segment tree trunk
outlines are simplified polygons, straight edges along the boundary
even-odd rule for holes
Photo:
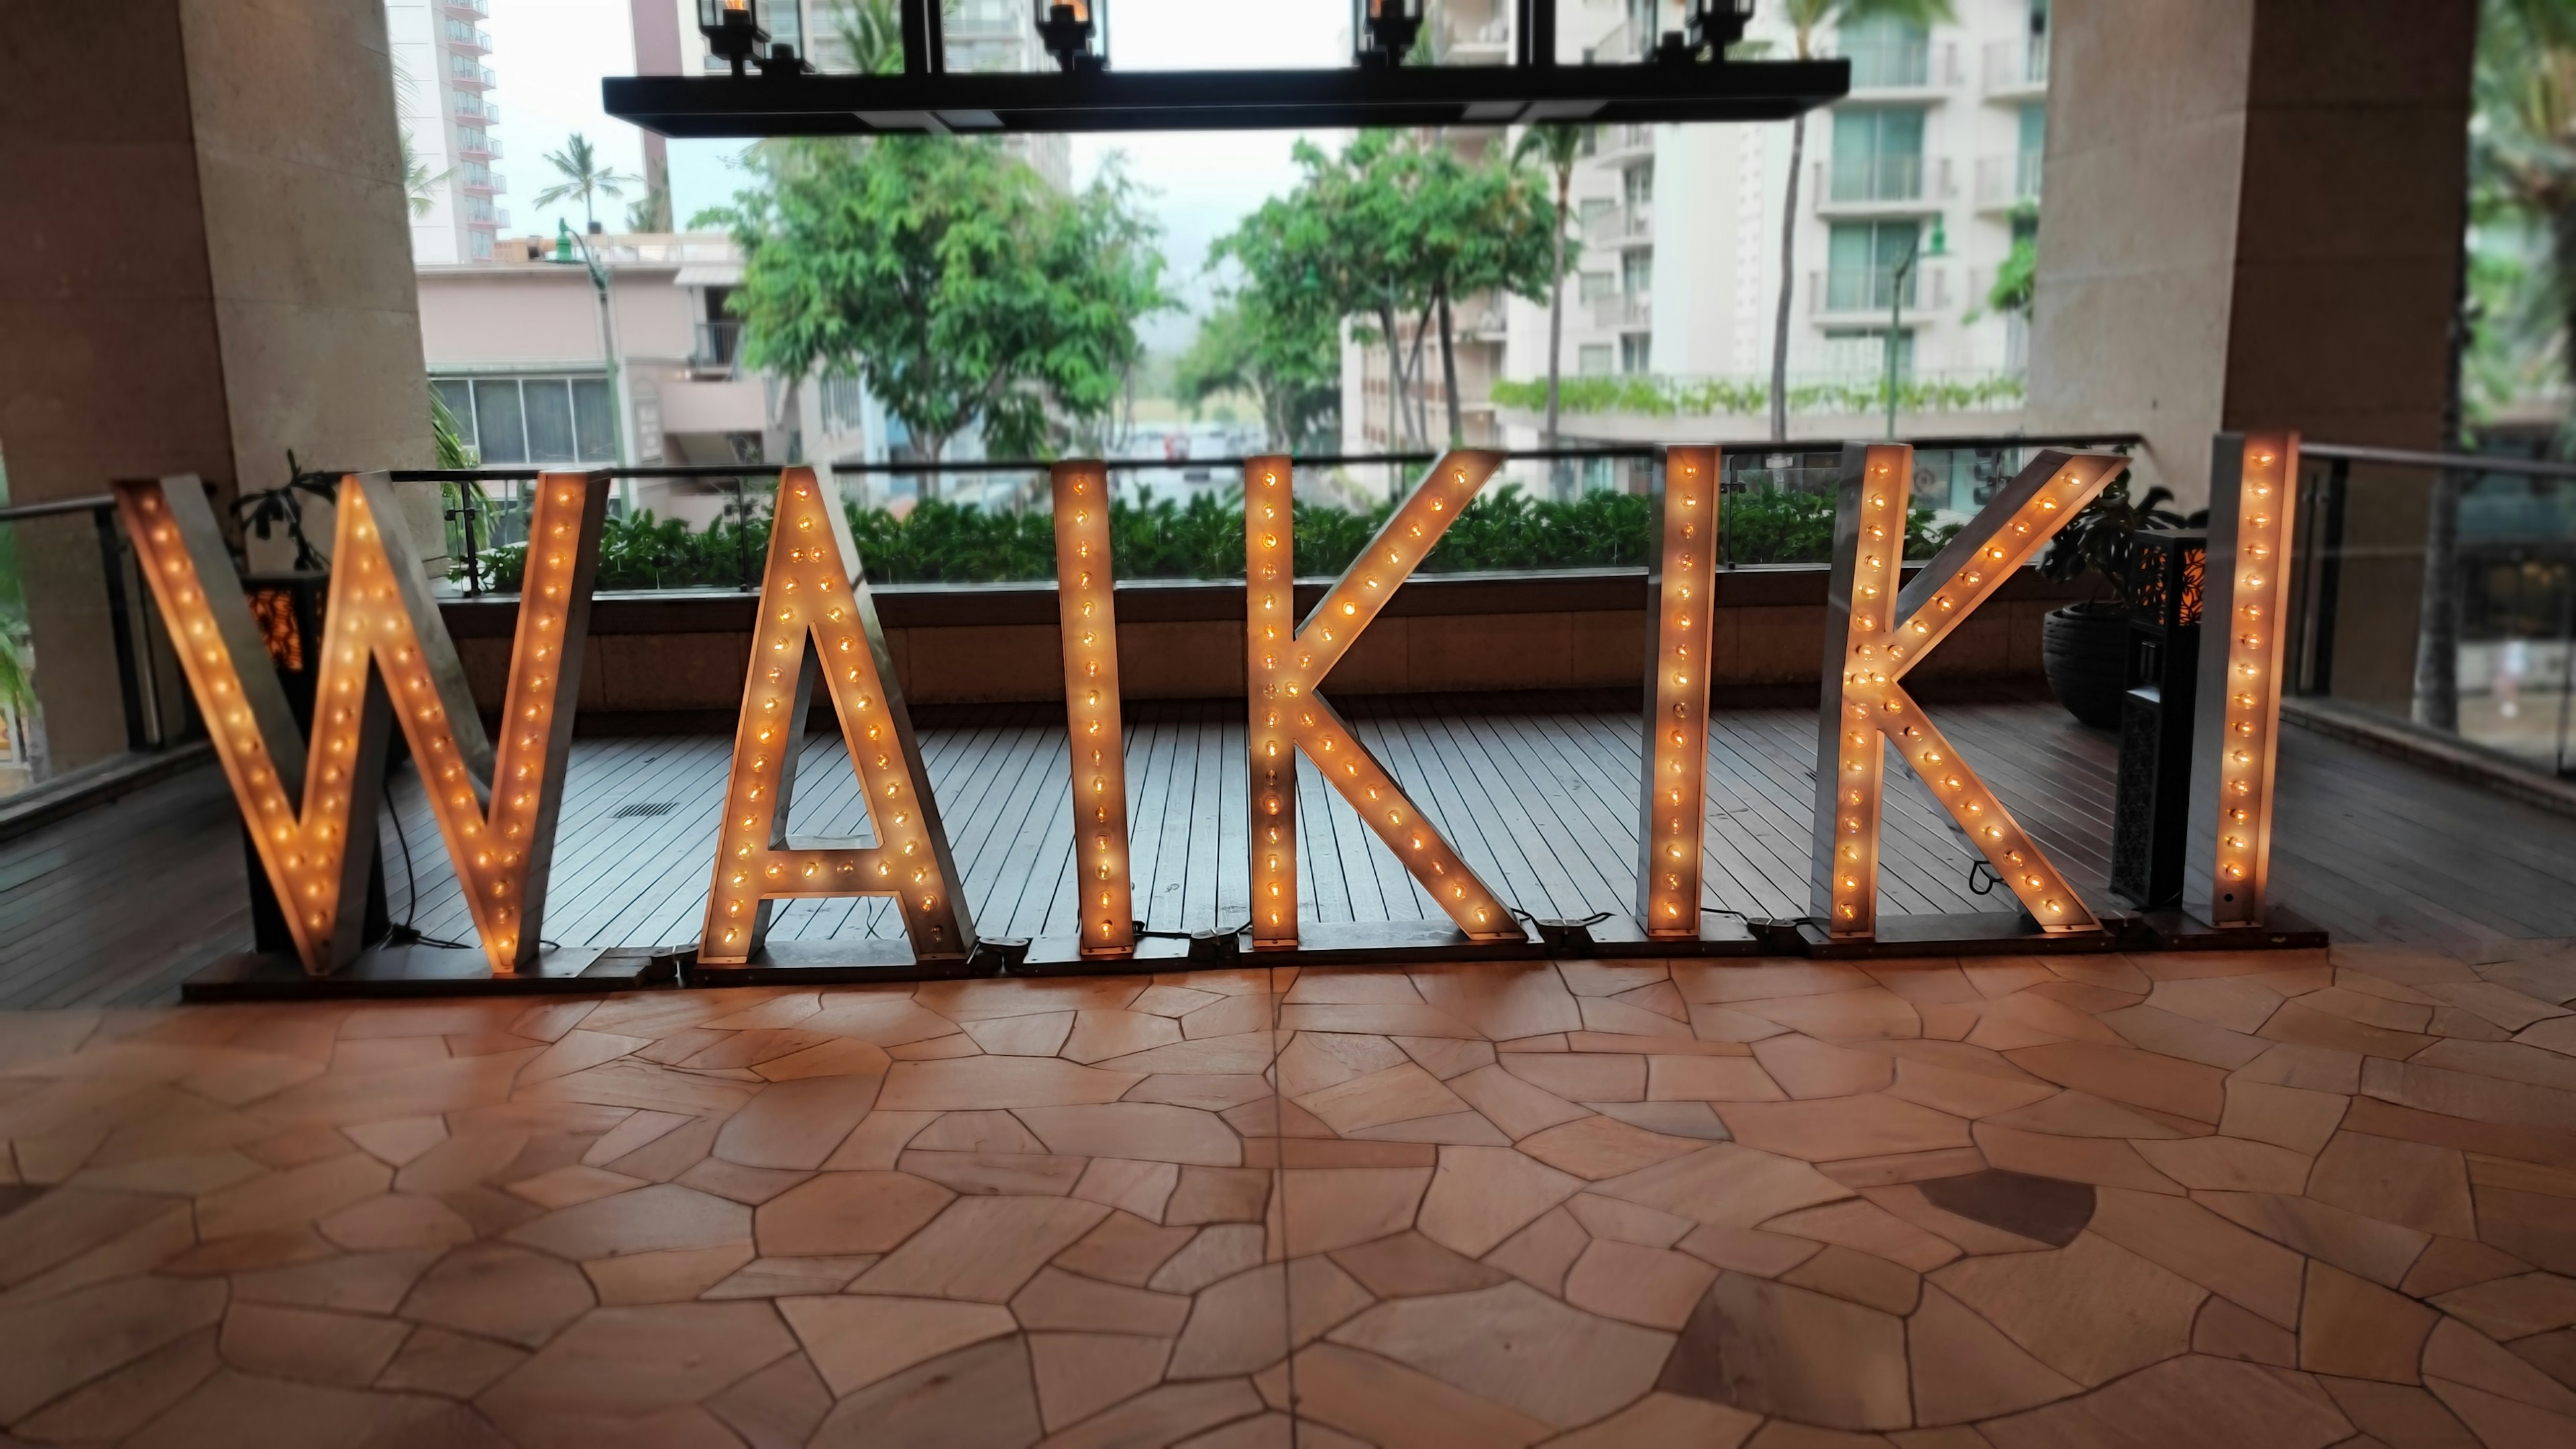
[[[1408,400],[1411,412],[1411,435],[1413,439],[1427,444],[1430,433],[1427,409],[1427,399],[1421,396],[1425,362],[1424,355],[1432,321],[1433,305],[1427,302],[1417,320],[1407,370],[1412,385],[1408,392]]]
[[[2458,729],[2458,651],[2462,605],[2457,554],[2460,499],[2467,474],[2446,468],[2435,476],[2426,525],[2412,715],[2417,724],[2451,733]]]
[[[1545,431],[1542,446],[1549,451],[1559,448],[1561,354],[1567,213],[1571,170],[1560,169],[1557,174],[1557,210],[1552,270],[1551,309],[1548,354],[1548,377]],[[1564,498],[1567,465],[1561,460],[1552,460],[1549,466],[1552,496]]]
[[[1799,186],[1806,121],[1802,112],[1794,121],[1783,214],[1781,249],[1781,274],[1778,287],[1770,393],[1771,440],[1775,443],[1787,442],[1787,352],[1790,333]]]
[[[1387,451],[1401,451],[1403,439],[1402,405],[1403,381],[1402,357],[1397,335],[1395,306],[1391,297],[1381,303],[1379,308],[1382,336],[1388,359],[1388,414]]]
[[[1454,352],[1454,336],[1452,308],[1445,280],[1435,291],[1440,333],[1449,446],[1454,447],[1463,446],[1463,422]]]

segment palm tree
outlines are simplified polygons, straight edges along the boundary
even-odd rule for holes
[[[1838,29],[1865,21],[1891,19],[1925,26],[1954,18],[1950,0],[1787,0],[1783,8],[1794,37],[1795,59],[1812,60],[1817,32],[1828,27]],[[1787,441],[1787,352],[1790,329],[1799,184],[1807,120],[1802,111],[1793,122],[1782,229],[1780,277],[1777,300],[1770,395],[1772,441]],[[1892,336],[1885,344],[1893,349],[1897,342]]]
[[[424,217],[433,209],[435,198],[435,187],[450,174],[452,170],[431,174],[425,163],[418,159],[412,148],[410,133],[405,130],[398,133],[398,146],[408,206],[413,217]]]
[[[1567,265],[1567,230],[1571,176],[1584,134],[1582,127],[1560,123],[1546,123],[1533,126],[1522,135],[1515,152],[1515,161],[1542,160],[1555,179],[1555,228],[1552,272],[1546,421],[1543,448],[1553,450],[1559,446],[1559,437],[1563,283]],[[1567,466],[1560,460],[1551,465],[1551,480],[1561,481]]]
[[[580,132],[572,133],[565,148],[542,158],[565,179],[537,194],[534,200],[538,206],[549,206],[578,197],[585,205],[586,230],[596,230],[595,199],[600,195],[623,200],[625,186],[637,184],[641,178],[612,171],[600,162],[591,143]]]

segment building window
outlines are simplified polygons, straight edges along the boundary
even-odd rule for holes
[[[1604,271],[1583,271],[1578,273],[1579,285],[1579,300],[1589,303],[1605,300],[1617,295],[1617,280],[1614,274]]]
[[[1825,360],[1828,372],[1836,377],[1875,382],[1886,377],[1888,332],[1883,328],[1831,329],[1826,334]],[[1914,333],[1909,329],[1896,334],[1895,368],[1900,381],[1909,380],[1914,374]]]
[[[1834,224],[1830,231],[1825,311],[1836,312],[1889,309],[1895,301],[1895,270],[1913,251],[1920,237],[1920,222],[1914,219],[1896,220]],[[1904,302],[1910,308],[1918,303],[1920,268],[1907,273]]]
[[[460,433],[484,465],[615,463],[614,407],[605,377],[557,377],[436,379],[432,386],[457,420]]]
[[[1851,61],[1851,85],[1853,89],[1924,87],[1929,79],[1929,38],[1925,26],[1895,16],[1881,16],[1846,24],[1839,30],[1840,52]]]
[[[1632,212],[1652,206],[1654,194],[1654,167],[1651,159],[1643,163],[1623,169],[1621,173],[1624,205]]]
[[[1873,107],[1869,108],[1837,108],[1833,113],[1833,150],[1828,195],[1836,202],[1917,200],[1923,195],[1925,109],[1918,107]]]
[[[468,257],[473,260],[490,261],[494,256],[494,239],[490,232],[479,230],[468,230],[467,235]]]
[[[1650,296],[1652,289],[1653,252],[1641,249],[1623,253],[1620,280],[1622,293],[1628,297]]]
[[[1577,205],[1578,215],[1582,226],[1588,233],[1595,223],[1608,216],[1615,210],[1616,203],[1605,196],[1581,199]]]
[[[1605,377],[1613,374],[1613,348],[1607,344],[1585,344],[1578,349],[1578,375],[1586,377]]]
[[[2029,103],[2019,107],[2019,144],[2016,162],[2016,186],[2014,197],[2016,201],[2035,200],[2040,195],[2042,166],[2045,144],[2046,107],[2044,103]]]
[[[1619,341],[1621,373],[1627,375],[1643,375],[1651,371],[1651,334],[1631,334],[1622,336]]]
[[[856,378],[824,378],[820,387],[821,417],[824,431],[829,434],[850,434],[862,431],[864,414],[864,388]]]

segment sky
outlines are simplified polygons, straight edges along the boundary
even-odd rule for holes
[[[489,0],[496,90],[512,234],[552,234],[559,218],[581,227],[579,204],[540,208],[532,199],[555,178],[543,159],[576,131],[586,136],[615,171],[640,175],[644,148],[637,128],[608,118],[600,107],[600,80],[634,71],[628,0]],[[1145,208],[1161,222],[1171,282],[1187,311],[1157,319],[1142,329],[1149,347],[1166,352],[1185,346],[1209,297],[1202,266],[1209,245],[1263,200],[1294,186],[1293,132],[1078,135],[1071,142],[1075,185],[1087,184],[1111,155],[1124,153],[1128,177],[1146,192]],[[1346,64],[1347,0],[1266,0],[1257,6],[1234,0],[1113,0],[1113,63],[1121,69],[1324,67]],[[676,141],[670,144],[674,214],[683,226],[696,211],[727,203],[743,179],[733,165],[743,149],[737,141]],[[622,228],[626,202],[604,202],[599,219],[611,230]],[[1319,143],[1339,144],[1339,135],[1318,133]]]

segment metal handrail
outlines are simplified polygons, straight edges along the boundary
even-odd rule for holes
[[[2576,463],[2496,456],[2309,442],[2302,441],[2299,451],[2303,458],[2379,465],[2416,467],[2456,471],[2506,473],[2537,477],[2576,479]]]

